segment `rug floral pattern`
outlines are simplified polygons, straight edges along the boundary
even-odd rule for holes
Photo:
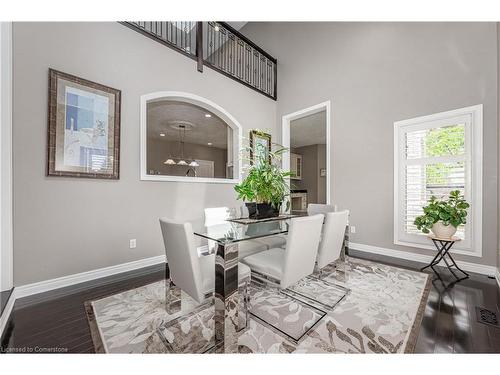
[[[324,281],[350,289],[350,293],[331,310],[325,309],[325,315],[315,308],[302,304],[273,290],[254,287],[250,288],[251,302],[251,311],[271,324],[264,324],[258,319],[250,317],[246,328],[241,331],[238,342],[240,352],[245,353],[401,353],[411,351],[410,338],[415,337],[427,297],[428,274],[407,270],[365,260],[349,258],[347,263],[337,264],[337,270],[326,275]],[[196,310],[196,303],[182,292],[180,311],[169,315],[165,310],[165,282],[161,281],[91,302],[94,318],[90,321],[106,353],[194,353],[209,352],[214,342],[213,304]],[[323,287],[318,289],[317,282],[304,280],[303,283],[309,293],[317,294],[322,301],[338,297],[339,293]],[[285,326],[293,336],[301,336],[298,342],[281,332]],[[308,333],[302,336],[301,330]],[[185,313],[194,309],[193,313]]]

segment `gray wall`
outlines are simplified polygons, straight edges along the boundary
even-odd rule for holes
[[[327,100],[332,100],[332,172],[330,178],[332,189],[332,202],[351,211],[351,222],[358,228],[351,238],[353,242],[432,255],[430,251],[393,245],[393,123],[396,121],[482,103],[484,107],[483,210],[483,258],[457,256],[458,259],[495,266],[497,255],[497,141],[497,31],[494,23],[250,23],[241,30],[278,59],[278,103],[277,120],[281,121],[281,116]]]
[[[497,55],[497,81],[498,109],[497,129],[498,135],[498,181],[498,209],[497,220],[499,220],[499,228],[497,228],[498,240],[498,246],[497,267],[498,277],[500,277],[500,24],[497,22],[497,48],[498,52]]]
[[[318,187],[317,172],[318,156],[317,145],[310,145],[293,149],[293,152],[302,155],[302,180],[291,180],[291,189],[307,189],[308,203],[317,203],[317,195]]]
[[[203,207],[236,204],[233,184],[219,184],[160,182],[140,182],[139,149],[139,127],[140,95],[161,90],[185,91],[205,97],[223,107],[237,119],[247,131],[252,128],[267,128],[276,136],[276,102],[206,67],[203,74],[196,71],[196,62],[117,23],[15,23],[13,32],[14,82],[14,137],[13,141],[14,175],[14,273],[16,286],[159,255],[164,253],[158,221],[158,217],[165,216],[183,220],[200,220]],[[49,67],[69,73],[122,90],[121,125],[121,154],[120,179],[116,181],[46,177],[45,168],[47,117],[47,84]],[[137,248],[132,250],[127,247],[131,238],[137,238]]]
[[[308,203],[326,203],[326,178],[320,176],[320,168],[326,168],[326,145],[317,144],[292,149],[292,152],[302,155],[302,180],[291,180],[291,189],[306,189],[308,194]]]

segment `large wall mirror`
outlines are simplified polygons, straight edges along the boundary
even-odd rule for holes
[[[235,119],[224,109],[204,98],[191,94],[175,92],[160,92],[141,96],[141,179],[145,180],[238,183],[241,169],[239,154],[241,135],[241,127]]]

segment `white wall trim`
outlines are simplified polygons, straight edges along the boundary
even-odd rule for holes
[[[465,158],[466,168],[472,171],[472,175],[468,175],[467,186],[469,186],[465,193],[465,198],[471,202],[470,214],[466,228],[466,238],[461,243],[457,243],[451,253],[461,254],[469,256],[482,257],[482,208],[483,204],[482,191],[483,180],[482,171],[483,147],[483,104],[472,106],[415,118],[394,122],[394,219],[394,243],[418,248],[433,249],[427,243],[425,236],[406,233],[402,225],[401,211],[403,206],[404,187],[401,182],[404,178],[404,161],[399,160],[404,151],[404,132],[423,128],[427,129],[448,124],[452,121],[463,121],[466,125],[466,151]]]
[[[194,182],[197,183],[213,183],[236,184],[241,182],[242,164],[242,159],[239,152],[242,148],[242,126],[232,115],[223,108],[215,103],[207,99],[197,95],[189,93],[172,91],[161,91],[142,95],[140,99],[140,179],[146,181]],[[232,147],[233,152],[234,174],[232,179],[214,178],[203,178],[182,176],[152,175],[148,174],[147,167],[147,106],[148,102],[161,100],[164,99],[176,100],[193,104],[202,107],[215,114],[228,124],[233,130],[233,145],[237,145],[237,149]]]
[[[399,259],[403,259],[427,264],[433,259],[433,256],[413,253],[405,251],[397,250],[369,245],[349,242],[349,248],[351,249],[360,251]],[[456,261],[457,264],[466,271],[472,272],[489,276],[495,275],[497,271],[496,267],[474,263],[460,261]]]
[[[331,142],[332,144],[331,136],[333,133],[331,118],[331,100],[326,101],[286,115],[282,116],[282,137],[281,142],[283,147],[290,148],[290,122],[299,118],[300,118],[318,113],[324,110],[326,111],[326,171],[327,175],[326,182],[326,203],[331,205],[331,199],[332,195],[331,188]],[[289,153],[287,153],[288,157],[284,157],[282,160],[282,168],[287,172],[290,168],[290,162]],[[288,178],[288,184],[290,187],[290,178]]]
[[[15,288],[15,296],[17,299],[32,295],[89,281],[109,276],[142,268],[158,264],[165,262],[165,256],[162,255],[130,262],[80,273],[34,283],[21,286]]]
[[[0,22],[0,172],[1,170],[0,179],[0,290],[3,291],[13,288],[13,238],[12,215],[12,22]]]
[[[500,268],[497,268],[496,274],[495,277],[496,275],[496,280],[499,287],[500,289]]]

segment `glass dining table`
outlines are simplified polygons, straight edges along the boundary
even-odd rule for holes
[[[258,221],[249,219],[232,219],[212,225],[195,226],[194,235],[213,241],[216,245],[215,260],[215,316],[214,314],[216,352],[223,353],[238,353],[238,348],[239,322],[238,315],[239,307],[238,276],[238,244],[245,241],[287,233],[291,220],[299,215],[284,214],[276,218]],[[348,233],[347,229],[342,253],[347,255]]]
[[[259,221],[248,219],[237,219],[229,220],[212,225],[194,227],[194,235],[216,242],[215,263],[215,340],[217,352],[226,353],[238,353],[238,321],[239,300],[238,285],[238,244],[244,241],[287,233],[290,221],[295,215],[282,215],[271,220]]]

